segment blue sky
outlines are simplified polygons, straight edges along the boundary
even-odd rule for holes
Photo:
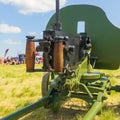
[[[26,40],[25,36],[28,35],[35,35],[37,39],[38,38],[42,38],[42,31],[46,29],[45,28],[50,18],[55,12],[55,0],[0,0],[0,57],[3,57],[4,55],[5,50],[8,48],[9,50],[7,56],[17,56],[17,54],[24,53],[25,53]],[[120,18],[119,14],[120,8],[120,0],[60,0],[61,6],[62,7],[75,4],[88,4],[97,6],[103,9],[105,12],[108,18],[116,27],[120,28]]]

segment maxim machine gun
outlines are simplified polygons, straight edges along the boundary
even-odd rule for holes
[[[59,11],[59,0],[56,0],[56,14],[52,16],[47,26],[45,31],[43,33],[43,39],[35,39],[34,36],[27,36],[26,53],[26,67],[28,72],[32,72],[39,71],[45,72],[42,81],[42,94],[43,98],[36,102],[3,118],[3,120],[11,120],[16,119],[32,111],[37,108],[44,106],[46,108],[51,108],[54,112],[58,111],[60,105],[60,101],[69,98],[79,98],[86,101],[91,107],[87,114],[82,118],[85,120],[92,120],[97,113],[101,110],[102,106],[103,100],[107,99],[107,95],[109,95],[111,89],[116,89],[116,87],[111,87],[110,80],[106,77],[104,73],[93,71],[92,66],[98,69],[102,68],[109,69],[116,69],[119,67],[119,63],[120,57],[117,53],[119,51],[120,37],[120,30],[114,27],[107,19],[104,12],[99,8],[94,6],[84,5],[76,5],[70,6],[63,8]],[[43,69],[34,69],[35,61],[35,51],[43,52]],[[85,32],[77,34],[77,22],[85,20]],[[39,43],[35,50],[35,42]],[[54,23],[52,29],[51,27],[51,23]],[[117,54],[112,55],[113,51]],[[115,40],[108,41],[113,38]],[[115,37],[113,37],[113,30],[114,34]],[[56,17],[56,23],[54,21]],[[109,30],[105,30],[106,27]]]

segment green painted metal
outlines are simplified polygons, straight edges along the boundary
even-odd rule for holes
[[[93,95],[92,94],[86,85],[82,83],[80,83],[79,87],[81,90],[81,91],[85,91],[88,95],[89,97],[93,99]],[[82,88],[83,89],[81,89],[81,88]]]
[[[91,73],[85,73],[83,74],[81,79],[88,80],[93,80],[100,79],[100,74],[98,72],[98,74],[90,72]]]
[[[109,69],[116,69],[119,67],[120,63],[120,53],[119,55],[120,47],[120,29],[114,26],[107,18],[104,11],[100,8],[95,6],[87,5],[71,5],[73,6],[68,6],[60,10],[60,20],[62,24],[62,31],[71,34],[76,35],[77,33],[77,23],[80,21],[85,21],[85,31],[91,39],[92,43],[92,56],[97,56],[98,58],[97,62],[96,63],[96,68]],[[52,24],[53,24],[55,20],[55,16],[56,15],[52,16],[46,28],[47,29],[52,29],[51,23]]]
[[[36,109],[45,105],[46,105],[46,103],[50,100],[50,96],[46,96],[42,98],[36,102],[21,109],[9,115],[4,117],[4,118],[1,119],[3,120],[16,120],[21,117],[31,112]]]
[[[68,90],[74,90],[75,92],[78,88],[79,91],[79,86],[82,75],[83,74],[87,72],[87,69],[86,69],[88,65],[87,64],[87,56],[84,61],[80,64],[79,65],[74,67],[73,69],[75,70],[75,76],[73,77],[68,77],[68,79],[66,75],[66,79],[64,85],[66,87],[70,89]]]
[[[100,102],[96,101],[93,105],[92,107],[84,117],[83,120],[93,120],[95,116],[102,108],[102,102]]]
[[[104,97],[105,97],[103,93],[99,92],[98,95],[97,99],[94,103],[91,108],[84,117],[83,120],[93,120],[96,114],[101,111],[103,104],[102,104]]]

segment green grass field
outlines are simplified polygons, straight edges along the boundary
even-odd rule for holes
[[[25,65],[24,64],[22,65],[0,65],[0,118],[7,115],[27,105],[36,101],[40,98],[41,98],[41,81],[43,74],[42,72],[27,73],[25,69]],[[85,105],[84,101],[83,101],[76,99],[73,99],[66,101],[62,106],[59,113],[60,114],[53,114],[51,110],[40,108],[27,115],[20,119],[23,120],[81,120],[85,113],[86,113],[87,109],[86,105]],[[101,114],[97,115],[96,114],[95,120],[120,120],[120,93],[116,93],[115,91],[112,91],[111,95],[108,98],[104,103],[104,106]],[[109,70],[101,70],[101,71],[106,73],[111,79],[112,86],[117,84],[120,85],[120,69],[118,70],[113,70],[115,71]],[[37,67],[41,67],[41,65],[37,65]],[[81,106],[76,106],[79,104]]]

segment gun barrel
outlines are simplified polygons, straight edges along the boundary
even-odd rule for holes
[[[56,23],[59,23],[60,22],[60,18],[59,7],[59,0],[56,0]]]
[[[56,21],[53,27],[54,30],[61,30],[62,29],[60,21],[60,15],[59,4],[59,0],[56,0]]]

